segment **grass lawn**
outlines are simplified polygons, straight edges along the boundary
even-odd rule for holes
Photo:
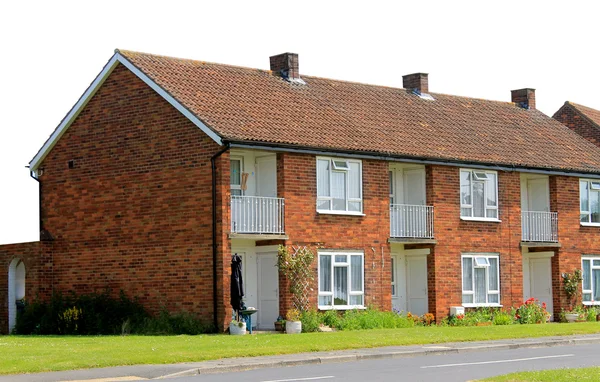
[[[476,327],[425,327],[320,333],[312,333],[297,335],[269,334],[239,336],[221,335],[173,336],[0,336],[0,374],[24,373],[139,364],[156,364],[190,362],[232,357],[242,357],[387,346],[467,341],[600,333],[600,322],[534,325],[519,325]]]
[[[600,367],[589,367],[591,368],[568,369],[562,369],[514,373],[482,380],[483,381],[506,382],[515,382],[526,381],[530,382],[547,381],[559,382],[566,381],[570,382],[575,381],[596,381],[600,380]]]

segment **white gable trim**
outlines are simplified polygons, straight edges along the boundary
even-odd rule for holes
[[[78,101],[64,118],[30,163],[30,168],[37,176],[37,170],[42,161],[56,144],[91,99],[95,94],[117,65],[121,63],[149,86],[193,123],[218,144],[222,145],[221,137],[208,127],[198,118],[167,92],[136,67],[117,51],[108,62],[100,73],[90,85]]]

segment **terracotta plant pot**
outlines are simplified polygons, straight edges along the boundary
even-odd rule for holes
[[[284,330],[284,322],[280,321],[276,321],[274,324],[275,328],[275,330],[279,332],[283,332]]]

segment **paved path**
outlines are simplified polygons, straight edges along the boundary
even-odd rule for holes
[[[493,350],[542,347],[579,344],[591,344],[600,343],[600,335],[586,335],[486,341],[386,347],[325,352],[319,352],[257,357],[223,359],[194,363],[185,363],[165,365],[150,365],[128,366],[20,375],[0,376],[0,382],[9,381],[22,382],[73,381],[127,381],[164,378],[178,376],[189,376],[199,374],[238,371],[274,367],[319,364],[383,358],[409,357],[430,355],[451,354],[466,352],[479,352],[489,350]]]

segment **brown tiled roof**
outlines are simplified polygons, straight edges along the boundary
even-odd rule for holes
[[[595,125],[596,128],[600,128],[600,111],[595,109],[590,108],[582,105],[567,101],[566,104],[570,106],[577,111]]]
[[[122,55],[170,94],[225,140],[261,142],[269,144],[281,144],[336,151],[353,151],[402,157],[425,158],[439,160],[585,172],[600,172],[600,149],[556,121],[537,110],[525,110],[512,103],[477,99],[433,93],[434,101],[424,99],[404,89],[370,85],[301,75],[306,85],[290,83],[268,71],[124,51],[119,51]]]

